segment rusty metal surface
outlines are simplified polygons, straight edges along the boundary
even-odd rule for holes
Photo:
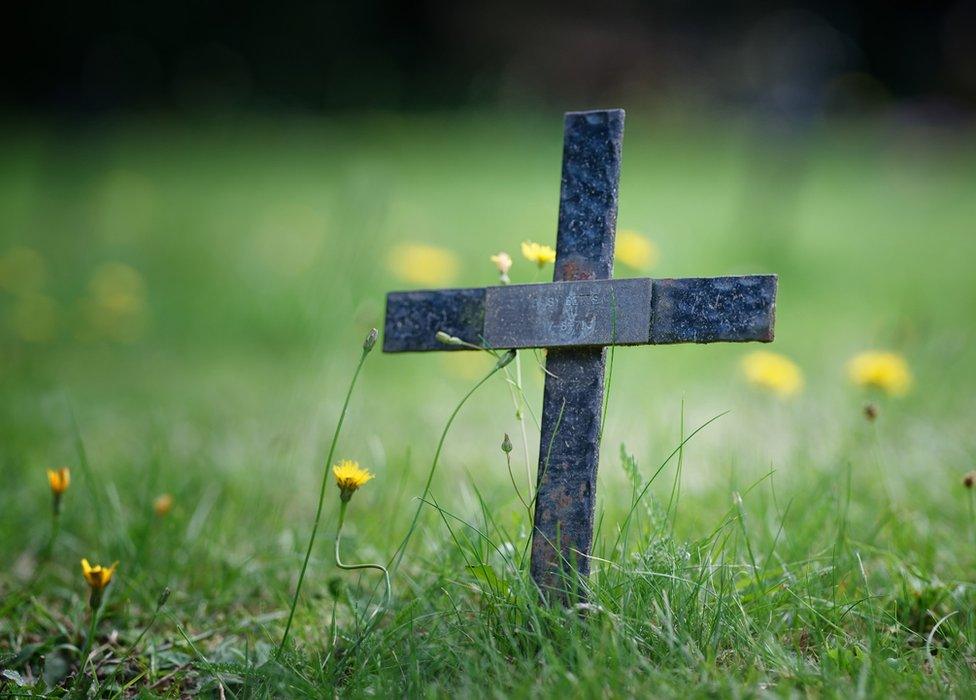
[[[775,304],[778,278],[774,275],[672,279],[654,280],[653,286],[651,322],[649,340],[651,344],[772,341],[774,336]]]
[[[623,280],[597,280],[493,287],[486,290],[484,334],[486,345],[496,348],[536,348],[543,347],[629,345],[647,343],[649,333],[652,281],[648,279],[627,279]]]
[[[564,124],[564,141],[554,281],[611,278],[615,237],[618,191],[624,124],[624,110],[601,110],[597,111],[566,113]]]
[[[531,564],[531,575],[543,591],[561,598],[575,587],[574,571],[585,580],[590,570],[589,554],[592,540],[597,471],[599,456],[601,411],[604,389],[605,348],[568,348],[549,350],[546,365],[547,372],[541,428],[541,440]]]
[[[588,575],[599,450],[605,357],[605,348],[550,349],[547,356],[547,374],[545,386],[531,564],[531,576],[544,592],[565,599],[576,583],[574,571],[583,579]],[[565,119],[563,161],[554,281],[610,278],[612,270],[624,119],[623,109],[567,114]]]
[[[474,344],[481,344],[484,324],[484,312],[485,288],[426,291],[393,292],[387,295],[386,316],[383,343],[383,352],[429,351],[438,350],[459,350],[465,348],[445,345],[435,339],[436,332],[442,331]]]
[[[773,341],[777,279],[775,274],[713,278],[594,280],[543,284],[389,293],[383,347],[385,352],[426,351],[465,349],[442,345],[433,338],[439,329],[473,343],[501,349],[514,348],[727,342]]]

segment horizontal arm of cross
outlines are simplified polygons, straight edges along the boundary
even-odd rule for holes
[[[388,352],[432,351],[464,348],[439,343],[434,336],[441,331],[472,344],[495,348],[524,348],[726,342],[773,341],[777,277],[773,275],[703,278],[593,280],[446,290],[397,292],[388,293],[383,351]]]

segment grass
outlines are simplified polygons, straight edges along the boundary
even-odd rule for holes
[[[975,466],[976,298],[972,137],[886,124],[835,124],[798,145],[771,144],[740,123],[631,118],[626,139],[619,223],[646,232],[661,248],[658,277],[776,271],[781,277],[775,349],[798,360],[808,380],[803,395],[786,403],[745,386],[737,366],[749,348],[729,345],[617,349],[605,422],[591,591],[585,614],[540,605],[525,571],[530,522],[511,479],[527,494],[521,431],[502,372],[487,381],[457,415],[440,450],[437,442],[454,408],[495,362],[477,353],[369,356],[352,399],[334,457],[355,459],[378,475],[350,501],[343,534],[344,559],[388,563],[421,507],[417,528],[393,577],[393,603],[366,629],[384,585],[375,571],[341,572],[331,558],[339,499],[331,484],[288,644],[275,661],[305,551],[329,444],[367,329],[381,323],[384,291],[405,286],[385,266],[386,251],[404,239],[448,247],[460,258],[457,285],[494,284],[489,253],[554,237],[561,137],[558,115],[368,117],[358,121],[248,118],[177,126],[150,119],[76,126],[8,122],[0,135],[0,256],[27,245],[41,257],[0,267],[0,602],[0,694],[65,694],[74,686],[90,617],[78,560],[120,565],[103,607],[82,689],[104,696],[494,696],[715,695],[972,696],[976,691],[976,518],[963,475]],[[909,358],[917,384],[903,400],[867,396],[846,385],[843,364],[855,351],[891,347]],[[536,355],[520,355],[530,459],[534,467],[543,376]],[[45,468],[64,464],[73,474],[54,546]],[[517,437],[509,468],[499,446],[505,432]],[[155,516],[153,499],[171,492],[173,511]],[[436,450],[441,454],[428,497],[419,502]],[[513,281],[531,281],[529,266],[515,262]],[[876,422],[861,415],[868,399],[879,405]]]

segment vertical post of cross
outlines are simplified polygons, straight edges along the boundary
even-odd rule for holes
[[[564,583],[588,576],[592,540],[605,370],[605,347],[578,347],[548,350],[541,432],[535,517],[532,548],[531,574],[542,591],[564,598],[569,594]],[[566,113],[554,281],[609,279],[612,274],[624,117],[623,109]]]

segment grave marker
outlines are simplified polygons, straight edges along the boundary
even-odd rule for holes
[[[438,331],[490,348],[548,348],[531,563],[531,574],[542,590],[566,598],[566,574],[574,570],[584,579],[589,573],[603,397],[606,346],[616,345],[772,341],[777,280],[775,275],[708,278],[611,280],[624,117],[623,110],[566,113],[554,283],[429,291],[394,292],[387,295],[384,352],[461,350],[435,340]]]

